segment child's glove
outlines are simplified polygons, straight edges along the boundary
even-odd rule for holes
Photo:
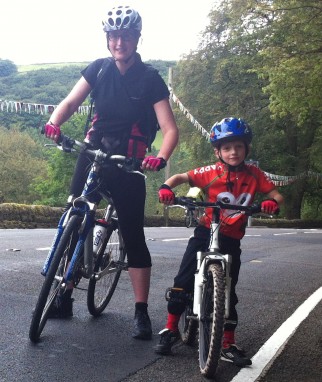
[[[278,214],[279,212],[279,206],[276,200],[274,199],[269,199],[261,202],[261,210],[263,213],[270,214]]]
[[[160,202],[168,205],[169,204],[173,204],[175,197],[175,195],[171,188],[168,185],[164,184],[159,188],[159,189],[158,193]]]
[[[44,127],[44,133],[46,137],[51,139],[57,143],[59,143],[60,142],[61,134],[60,126],[56,125],[51,122],[48,122]]]
[[[164,158],[152,156],[148,156],[143,160],[142,165],[142,169],[146,169],[152,171],[158,171],[163,168],[166,167],[167,162],[166,161]]]

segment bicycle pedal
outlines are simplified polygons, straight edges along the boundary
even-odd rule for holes
[[[115,267],[123,270],[126,271],[128,270],[128,264],[129,263],[125,262],[119,260],[114,262]]]

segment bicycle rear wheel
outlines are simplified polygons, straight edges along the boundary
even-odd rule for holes
[[[47,273],[41,290],[38,299],[32,318],[29,333],[29,337],[32,342],[38,342],[47,320],[49,310],[53,303],[57,295],[62,289],[62,283],[65,281],[63,277],[67,269],[69,261],[74,251],[78,238],[78,232],[82,219],[78,216],[72,216],[65,227],[63,234],[55,252],[51,263]]]
[[[204,285],[203,290],[201,304],[201,315],[199,323],[199,362],[201,373],[208,378],[215,375],[221,351],[224,324],[225,304],[225,286],[224,273],[221,264],[213,263],[208,266],[206,274],[207,279]]]
[[[125,262],[126,255],[121,235],[116,222],[113,222],[108,228],[107,236],[102,247],[99,250],[94,266],[94,275],[89,282],[87,298],[87,304],[89,312],[94,316],[99,316],[104,310],[110,301],[113,295],[119,279],[122,270],[126,269],[127,265]]]
[[[179,323],[179,330],[181,334],[181,338],[183,343],[187,345],[192,346],[195,344],[198,330],[198,321],[192,318],[193,314],[193,302],[191,298],[186,306],[186,308],[182,315],[181,315]]]

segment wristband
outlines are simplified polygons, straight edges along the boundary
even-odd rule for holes
[[[168,189],[168,190],[172,191],[171,187],[170,187],[166,184],[162,184],[159,188],[159,190],[164,189]]]

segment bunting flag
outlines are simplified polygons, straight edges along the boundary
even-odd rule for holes
[[[19,113],[38,114],[44,115],[47,114],[51,114],[58,105],[48,105],[44,104],[32,103],[17,101],[0,100],[0,111],[5,112]],[[85,115],[89,114],[90,106],[80,105],[76,113]]]
[[[52,113],[58,105],[50,105],[17,101],[0,100],[0,111],[5,112],[20,113],[39,114],[43,115]],[[314,178],[318,180],[322,180],[322,174],[310,171],[308,171],[295,176],[284,176],[272,174],[265,172],[266,175],[273,181],[276,186],[285,186],[293,183],[300,179],[306,178]],[[173,92],[172,88],[169,86],[170,97],[180,110],[201,134],[204,137],[209,141],[210,135],[194,117]],[[80,105],[76,113],[84,115],[88,115],[90,110],[90,105]]]
[[[171,88],[169,86],[170,96],[174,103],[178,106],[180,110],[194,126],[201,134],[204,137],[209,141],[210,137],[210,135],[207,130],[205,130],[202,126],[193,116],[189,111],[190,110],[186,109],[179,99],[173,92]]]
[[[322,174],[311,171],[307,171],[295,176],[284,176],[272,174],[265,172],[266,176],[267,176],[273,181],[275,185],[280,186],[284,186],[289,185],[297,181],[298,180],[306,178],[315,178],[317,181],[322,180]]]

